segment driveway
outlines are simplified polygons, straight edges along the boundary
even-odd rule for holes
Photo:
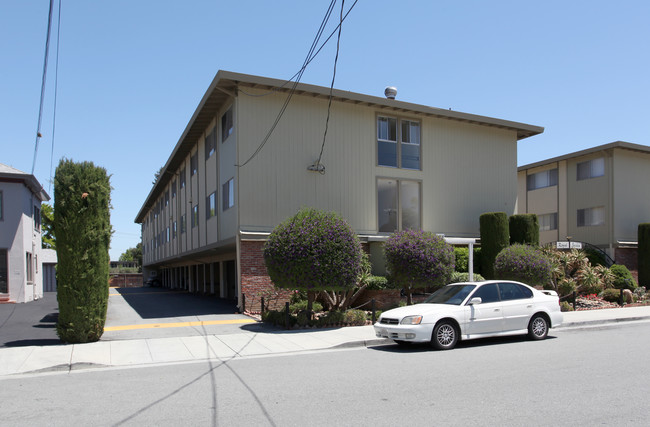
[[[247,330],[262,330],[263,326],[247,316],[238,314],[235,302],[216,298],[212,296],[205,296],[161,288],[110,288],[106,325],[101,341],[156,338],[239,333],[243,327]],[[56,332],[56,323],[58,319],[58,305],[56,292],[47,292],[42,299],[24,304],[0,304],[0,347],[41,346],[61,344]]]

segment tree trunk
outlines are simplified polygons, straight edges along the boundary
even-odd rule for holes
[[[307,309],[308,319],[310,320],[312,319],[313,311],[313,303],[317,294],[313,291],[308,291],[307,294]]]
[[[412,289],[409,285],[406,289],[407,299],[407,305],[413,305],[412,293]]]

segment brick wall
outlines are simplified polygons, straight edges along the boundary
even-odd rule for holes
[[[265,308],[274,309],[280,309],[284,308],[285,302],[289,300],[292,291],[276,289],[269,278],[264,262],[262,249],[265,242],[261,241],[242,241],[240,246],[241,254],[241,286],[242,294],[245,295],[245,310],[251,312],[259,312],[261,308],[261,297],[265,298]]]
[[[109,278],[109,286],[114,287],[139,287],[143,286],[143,278],[141,273],[120,273],[118,274],[111,274]]]

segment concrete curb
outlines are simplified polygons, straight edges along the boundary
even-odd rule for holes
[[[609,324],[614,323],[620,323],[642,321],[650,321],[650,316],[638,316],[634,317],[626,317],[607,319],[602,319],[585,321],[573,322],[568,322],[564,323],[556,329],[561,329],[565,328],[585,326],[592,326]]]

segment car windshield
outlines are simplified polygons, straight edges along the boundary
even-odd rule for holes
[[[436,291],[424,301],[424,303],[441,304],[460,305],[476,286],[471,284],[459,284],[457,285],[448,285]]]

